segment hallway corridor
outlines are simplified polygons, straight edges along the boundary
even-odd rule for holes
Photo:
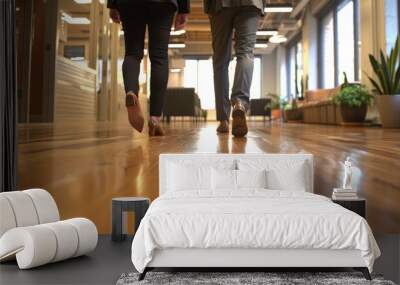
[[[118,196],[146,196],[154,200],[158,195],[158,157],[160,153],[186,153],[199,152],[222,153],[285,153],[308,152],[315,155],[315,192],[329,197],[333,188],[341,184],[341,166],[339,162],[345,160],[346,156],[351,156],[360,172],[355,174],[355,179],[361,181],[357,189],[360,196],[367,198],[367,219],[375,233],[395,233],[400,227],[400,209],[396,203],[400,198],[400,181],[398,175],[400,160],[399,146],[400,136],[399,132],[387,129],[375,128],[326,126],[316,125],[251,122],[247,138],[235,139],[230,135],[216,135],[216,122],[196,123],[176,121],[166,126],[166,137],[148,137],[145,129],[144,134],[134,133],[127,123],[116,124],[96,123],[89,125],[63,125],[42,124],[20,125],[19,130],[19,189],[34,187],[41,187],[50,191],[59,206],[62,219],[78,216],[84,216],[93,220],[102,234],[111,233],[111,198]]]

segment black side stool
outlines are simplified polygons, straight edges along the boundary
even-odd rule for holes
[[[127,218],[126,212],[131,211],[135,211],[135,231],[138,229],[139,225],[147,210],[149,206],[150,202],[149,198],[141,197],[118,197],[112,199],[112,241],[123,241],[126,237],[126,228]]]
[[[343,199],[332,199],[333,202],[340,205],[345,208],[356,213],[361,216],[361,217],[366,218],[366,200],[362,198],[358,198],[356,199],[349,200]]]

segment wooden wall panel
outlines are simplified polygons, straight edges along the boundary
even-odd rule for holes
[[[64,123],[82,121],[95,121],[97,112],[96,95],[96,71],[92,69],[83,67],[69,60],[62,57],[57,57],[56,68],[55,96],[54,109],[54,122],[57,123],[63,122]]]

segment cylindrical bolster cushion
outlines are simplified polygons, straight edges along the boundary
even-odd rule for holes
[[[60,217],[59,216],[59,212],[56,204],[53,198],[50,193],[45,190],[41,189],[29,189],[22,192],[29,195],[33,202],[35,206],[39,221],[39,224],[49,223],[59,221]]]
[[[3,197],[0,193],[0,238],[6,232],[11,229],[16,227],[16,222],[13,210],[10,203],[6,197]]]
[[[16,258],[20,269],[26,269],[42,265],[47,263],[54,262],[82,255],[94,250],[97,244],[98,237],[97,228],[90,220],[83,218],[76,218],[74,219],[27,227],[14,228],[6,232],[0,239],[0,260],[7,260],[11,257],[16,254]]]
[[[75,218],[67,220],[63,222],[71,224],[76,230],[78,234],[78,248],[74,255],[74,257],[82,255],[92,251],[96,248],[97,243],[98,239],[98,233],[95,224],[91,221],[85,218]]]
[[[17,227],[23,227],[37,225],[39,222],[37,213],[34,205],[32,200],[29,195],[21,191],[14,191],[10,192],[4,192],[0,194],[6,198],[9,202],[14,213]]]
[[[51,262],[55,255],[57,247],[57,242],[56,237],[51,229],[40,225],[35,226],[15,228],[8,231],[0,238],[0,259],[7,259],[16,253],[16,258],[20,269],[26,269],[42,265]]]
[[[75,255],[76,251],[78,247],[78,234],[76,230],[70,224],[63,221],[51,223],[43,224],[44,227],[47,227],[52,230],[55,236],[56,236],[57,246],[56,252],[51,262],[56,262],[62,260],[67,259]]]

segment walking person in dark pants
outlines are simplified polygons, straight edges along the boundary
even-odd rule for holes
[[[229,119],[232,106],[232,134],[237,137],[242,137],[246,135],[248,131],[246,120],[246,111],[249,104],[250,90],[253,72],[254,60],[254,56],[253,52],[256,41],[256,34],[260,17],[264,12],[265,0],[204,0],[204,10],[209,15],[212,35],[214,82],[216,104],[217,118],[220,123],[217,129],[219,133],[229,133]],[[229,100],[229,83],[228,68],[231,60],[232,40],[233,30],[235,41],[235,52],[237,61],[232,90],[231,97]]]
[[[150,89],[150,104],[149,135],[165,135],[160,125],[160,119],[162,112],[165,92],[167,87],[169,71],[168,66],[168,46],[172,24],[174,20],[174,16],[177,11],[174,24],[175,30],[179,30],[183,28],[187,21],[190,8],[190,0],[108,0],[108,8],[110,8],[110,17],[116,23],[122,23],[125,41],[125,56],[122,68],[126,95],[126,105],[130,124],[139,132],[143,131],[144,122],[144,118],[138,98],[139,88],[139,83],[138,79],[140,71],[140,63],[144,54],[144,43],[146,27],[148,27],[148,47],[151,64]]]

